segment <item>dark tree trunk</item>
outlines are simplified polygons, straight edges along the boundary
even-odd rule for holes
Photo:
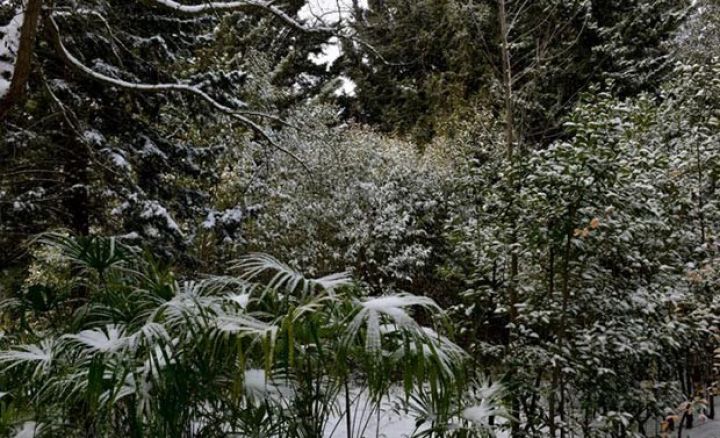
[[[68,156],[64,169],[67,174],[67,191],[64,203],[64,208],[68,215],[67,227],[72,230],[74,234],[84,236],[89,234],[90,230],[90,213],[91,209],[89,193],[90,174],[89,176],[90,156],[89,146],[78,139],[71,132],[62,140],[66,145],[68,151],[73,151],[72,155]]]
[[[709,401],[708,399],[709,405],[709,412],[707,416],[710,420],[714,419],[715,415],[715,405],[714,400],[715,398],[714,391],[710,391],[709,394]]]
[[[14,69],[9,88],[5,96],[0,97],[0,120],[4,119],[11,107],[21,99],[31,71],[31,63],[33,54],[39,19],[42,7],[42,0],[28,0],[24,10],[24,14],[23,23],[21,27],[19,45],[14,65]]]

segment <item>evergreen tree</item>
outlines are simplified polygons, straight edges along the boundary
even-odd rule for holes
[[[258,86],[269,76],[288,88],[299,80],[299,69],[310,69],[308,57],[334,30],[326,28],[306,26],[295,17],[303,2],[295,2],[285,10],[256,1],[194,6],[168,1],[140,2],[54,2],[32,1],[2,3],[3,17],[11,17],[3,38],[4,87],[0,104],[2,123],[0,192],[2,244],[15,250],[4,252],[0,264],[6,265],[23,251],[18,245],[29,235],[54,227],[63,227],[82,235],[95,232],[124,234],[157,242],[158,249],[166,254],[184,253],[199,225],[214,207],[209,191],[219,180],[221,166],[241,151],[228,151],[227,137],[243,138],[240,148],[279,148],[273,137],[286,95],[276,94],[272,103]],[[313,89],[301,82],[291,99],[298,100]],[[263,50],[270,62],[258,62]],[[323,82],[319,79],[313,82],[316,89]],[[273,73],[273,64],[284,64]]]
[[[504,77],[503,39],[507,39],[519,140],[545,145],[562,134],[562,119],[572,109],[580,93],[593,85],[613,77],[625,96],[657,87],[667,69],[667,49],[663,44],[678,26],[689,3],[685,1],[621,1],[617,2],[565,1],[483,1],[425,0],[417,2],[388,0],[371,3],[369,11],[356,21],[357,32],[373,47],[371,52],[361,45],[348,45],[346,63],[350,77],[358,83],[358,94],[353,113],[359,119],[377,123],[385,130],[411,135],[423,142],[448,130],[448,119],[467,117],[478,105],[491,106],[502,100]],[[371,55],[375,51],[382,54],[382,58]]]

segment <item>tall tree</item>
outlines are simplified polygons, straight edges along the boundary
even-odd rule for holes
[[[2,266],[22,252],[17,244],[32,233],[59,226],[84,235],[92,230],[141,236],[160,243],[166,253],[184,247],[214,206],[208,192],[218,180],[221,163],[232,155],[223,139],[233,135],[244,139],[243,148],[282,148],[273,138],[282,116],[277,110],[321,86],[321,80],[303,84],[300,72],[313,70],[307,54],[319,50],[320,44],[339,31],[316,22],[306,26],[296,15],[304,2],[294,2],[285,9],[268,2],[254,0],[192,4],[166,0],[121,2],[91,1],[79,6],[74,1],[3,1],[0,11],[9,24],[2,29],[0,99],[0,174],[0,215],[3,244],[18,250],[3,252]],[[288,88],[295,86],[295,94],[273,96],[290,102],[270,101],[258,85],[268,76]],[[282,61],[284,68],[272,71]]]
[[[519,1],[475,0],[468,2],[449,0],[425,0],[417,2],[388,0],[381,2],[371,2],[369,11],[356,21],[357,31],[385,59],[371,58],[362,46],[347,46],[349,76],[358,83],[358,94],[353,114],[362,119],[379,124],[385,130],[411,134],[423,141],[448,130],[448,119],[466,116],[474,104],[493,106],[502,101],[505,60],[501,50],[504,39],[508,39],[516,106],[517,139],[545,145],[562,134],[562,119],[573,107],[580,93],[593,83],[601,83],[609,77],[624,83],[623,93],[628,95],[657,86],[667,68],[667,48],[663,45],[680,23],[690,2],[684,0],[612,2],[572,1]]]

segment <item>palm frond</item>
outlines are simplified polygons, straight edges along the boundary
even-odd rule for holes
[[[138,345],[143,345],[147,347],[155,345],[159,343],[166,343],[170,342],[170,336],[165,326],[156,322],[148,322],[141,326],[139,330],[130,338],[129,343],[133,348],[137,348]]]
[[[251,253],[239,260],[233,268],[242,272],[242,278],[248,280],[254,279],[267,271],[275,274],[266,284],[268,288],[289,293],[293,293],[299,290],[302,295],[307,295],[314,292],[315,287],[332,294],[337,288],[351,284],[351,279],[348,273],[341,273],[333,274],[316,279],[310,279],[270,255],[259,253]]]
[[[217,315],[222,314],[222,300],[218,297],[206,294],[205,284],[202,282],[187,281],[175,286],[175,294],[170,300],[165,302],[159,306],[150,314],[149,319],[155,321],[162,316],[171,327],[185,324],[189,324],[195,326],[207,326],[212,319]]]
[[[74,344],[82,346],[87,353],[112,353],[123,349],[131,345],[133,337],[125,336],[125,327],[120,325],[107,325],[100,328],[84,330],[76,334],[65,335],[63,338]]]
[[[226,313],[220,316],[215,320],[217,329],[221,332],[228,333],[237,334],[241,336],[249,336],[255,338],[269,337],[274,340],[280,328],[273,324],[262,321],[248,314],[237,313],[231,314]]]
[[[26,367],[32,369],[32,375],[35,377],[45,374],[52,364],[55,358],[55,351],[57,344],[55,339],[50,338],[42,340],[39,344],[21,345],[9,350],[0,352],[0,364],[5,364],[4,372],[19,367]]]
[[[102,275],[111,268],[125,263],[134,251],[131,247],[120,242],[114,237],[81,236],[74,237],[62,232],[47,232],[37,236],[29,243],[43,245],[60,250],[61,257],[77,266],[90,270],[94,270]]]
[[[350,341],[357,337],[362,326],[366,327],[365,335],[366,347],[368,351],[377,353],[381,348],[383,332],[388,332],[381,327],[388,327],[380,320],[387,320],[387,323],[393,325],[398,329],[415,336],[425,337],[425,333],[420,325],[408,314],[407,309],[411,307],[418,307],[437,312],[443,311],[432,299],[405,293],[364,299],[355,303],[360,309],[349,324],[346,333],[346,341]]]
[[[469,422],[473,427],[483,429],[489,429],[490,425],[490,418],[494,417],[503,418],[510,418],[508,413],[502,403],[505,393],[504,387],[498,382],[491,384],[484,382],[479,387],[475,388],[474,403],[464,408],[460,412],[460,417]]]

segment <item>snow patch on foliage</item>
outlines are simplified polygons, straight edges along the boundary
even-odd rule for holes
[[[129,345],[129,337],[124,336],[124,328],[114,325],[109,325],[104,328],[92,329],[84,330],[75,335],[69,335],[67,338],[74,341],[83,346],[89,351],[94,352],[102,352],[104,353],[117,351]]]
[[[166,208],[161,205],[156,201],[147,201],[144,206],[144,210],[139,214],[142,219],[150,219],[157,218],[166,225],[169,230],[182,234],[182,232],[180,228],[173,218],[171,217]]]
[[[90,129],[83,132],[83,138],[85,142],[93,146],[99,146],[105,143],[106,141],[105,137],[101,133],[94,129]]]
[[[144,141],[142,149],[140,151],[140,156],[144,158],[157,157],[163,160],[167,160],[168,158],[166,154],[158,148],[158,147],[153,141],[146,137],[144,137]]]

